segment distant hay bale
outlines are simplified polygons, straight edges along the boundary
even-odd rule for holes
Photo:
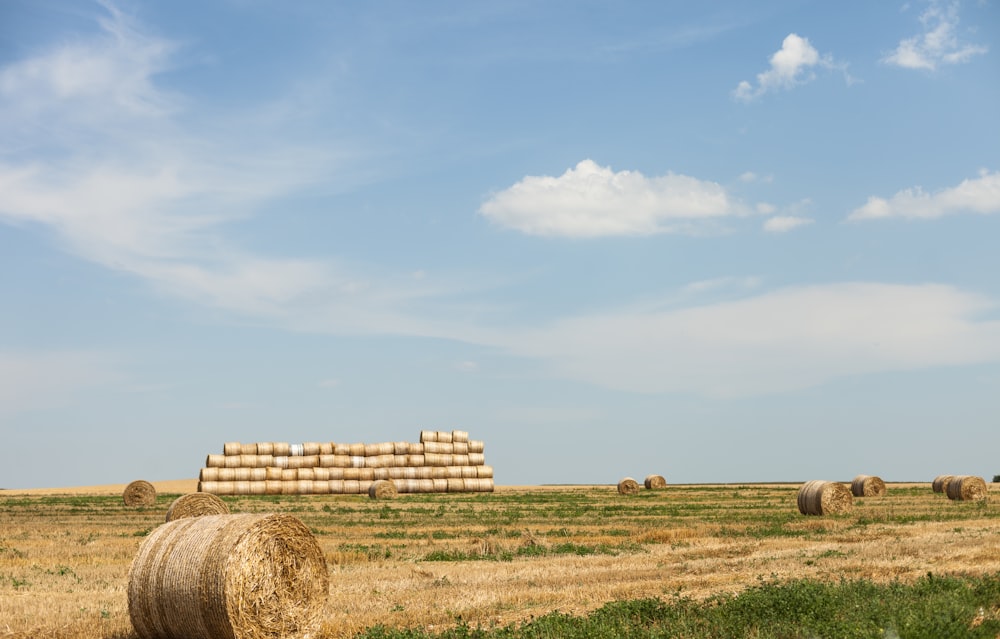
[[[297,518],[286,514],[222,514],[176,520],[161,525],[143,541],[131,565],[128,576],[128,611],[133,626],[140,639],[274,639],[287,636],[301,636],[315,627],[328,596],[329,582],[323,552],[309,529]]]
[[[662,489],[667,487],[667,483],[664,477],[660,475],[653,474],[647,476],[644,481],[644,485],[646,489]]]
[[[150,482],[143,480],[135,480],[127,485],[123,492],[123,501],[126,506],[134,507],[141,506],[149,506],[155,504],[156,494],[155,488]]]
[[[229,509],[225,502],[215,494],[204,492],[184,494],[173,501],[166,512],[166,521],[169,522],[178,519],[218,514],[229,514]]]
[[[452,442],[459,443],[467,443],[469,435],[467,431],[457,430],[452,430]]]
[[[886,492],[886,487],[885,483],[880,477],[861,474],[857,476],[852,480],[851,487],[851,492],[854,497],[873,497],[884,496]]]
[[[947,484],[946,492],[949,499],[953,500],[970,501],[985,500],[988,496],[988,488],[986,482],[982,477],[974,476],[954,476]]]
[[[820,480],[812,480],[804,483],[800,488],[797,495],[798,510],[805,515],[822,515],[842,513],[850,509],[853,504],[853,497],[851,492],[844,483]]]
[[[390,480],[375,480],[368,489],[368,494],[371,499],[391,499],[396,497],[398,492],[395,484]]]
[[[619,482],[617,486],[618,493],[624,495],[631,495],[639,493],[639,485],[637,481],[630,477],[626,477]]]
[[[936,493],[946,493],[948,484],[955,475],[939,475],[932,481],[932,490]]]

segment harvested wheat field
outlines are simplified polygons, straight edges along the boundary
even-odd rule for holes
[[[365,495],[223,496],[231,514],[285,513],[301,520],[317,539],[328,571],[329,589],[313,639],[350,637],[374,626],[440,630],[462,623],[487,628],[529,620],[553,611],[583,615],[610,601],[682,595],[698,598],[741,591],[763,579],[866,579],[880,583],[913,581],[930,573],[976,575],[1000,573],[1000,503],[994,491],[985,500],[959,501],[933,491],[930,483],[892,484],[883,497],[856,497],[849,512],[804,517],[797,508],[798,483],[757,485],[671,485],[669,490],[641,490],[634,495],[621,496],[615,486],[498,487],[494,493],[400,494],[391,500],[374,500]],[[149,507],[124,506],[121,486],[72,491],[0,491],[0,638],[137,639],[128,611],[129,570],[141,545],[165,520],[165,512],[179,496],[194,489],[193,483],[156,484],[156,501]]]

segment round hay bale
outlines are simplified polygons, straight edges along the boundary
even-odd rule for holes
[[[484,442],[480,440],[468,440],[468,449],[469,453],[484,453]]]
[[[639,493],[639,485],[637,481],[630,477],[626,477],[617,484],[618,493],[624,495],[633,495]]]
[[[173,501],[166,512],[166,521],[169,522],[178,519],[218,514],[226,514],[230,512],[225,502],[215,494],[204,492],[184,494]]]
[[[156,494],[155,488],[150,482],[143,480],[135,480],[127,485],[123,492],[123,501],[126,506],[134,507],[139,506],[149,506],[155,504]]]
[[[371,499],[391,499],[396,497],[398,492],[395,484],[393,481],[385,479],[381,479],[373,482],[368,490],[368,494]]]
[[[949,499],[965,501],[970,500],[985,500],[988,496],[988,488],[984,479],[976,476],[954,476],[947,484],[946,492]]]
[[[646,489],[662,489],[667,487],[667,483],[664,477],[660,475],[653,474],[647,476],[644,481],[644,485]]]
[[[853,495],[844,483],[820,480],[812,480],[804,483],[800,488],[797,495],[798,510],[805,515],[822,515],[842,513],[850,509],[853,504]]]
[[[420,443],[433,442],[437,442],[437,431],[427,430],[421,430],[419,439]]]
[[[469,440],[469,434],[467,431],[459,430],[452,430],[452,441],[458,443],[467,443]]]
[[[955,475],[939,475],[932,481],[932,490],[936,493],[946,493],[948,484]]]
[[[241,442],[225,442],[223,448],[223,455],[237,455],[241,454],[242,446]]]
[[[852,480],[851,487],[851,492],[854,497],[873,497],[884,496],[886,492],[886,487],[885,482],[879,477],[860,474]]]
[[[274,455],[274,444],[271,442],[257,442],[257,454],[262,455]]]
[[[141,639],[260,639],[302,635],[316,624],[328,596],[329,582],[323,552],[309,529],[297,518],[286,514],[221,514],[175,520],[158,527],[141,544],[128,573],[128,610],[133,627]]]

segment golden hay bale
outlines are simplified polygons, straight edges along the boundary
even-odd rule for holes
[[[946,491],[948,498],[952,500],[985,500],[988,496],[988,488],[984,479],[976,476],[953,476],[947,484]]]
[[[467,431],[459,430],[452,430],[452,441],[458,443],[467,443],[469,440],[469,434]]]
[[[155,504],[156,494],[155,488],[150,482],[143,480],[135,480],[127,485],[123,492],[123,501],[126,506],[149,506]]]
[[[274,444],[271,442],[258,442],[256,446],[257,446],[257,454],[262,455],[274,455]]]
[[[853,479],[851,485],[851,492],[854,497],[873,497],[884,496],[886,493],[886,486],[884,481],[880,477],[861,474]]]
[[[229,514],[229,508],[223,500],[214,494],[205,492],[184,494],[173,501],[166,512],[166,521],[169,522],[178,519],[218,514]]]
[[[938,493],[946,493],[948,484],[955,475],[939,475],[933,480],[932,485],[933,492]]]
[[[309,529],[297,518],[286,514],[220,514],[176,520],[159,526],[141,544],[129,570],[127,599],[130,618],[138,636],[143,639],[267,639],[304,634],[317,623],[328,595],[329,583],[323,552]]]
[[[391,499],[396,497],[398,492],[395,484],[389,480],[375,480],[368,489],[368,496],[373,499]]]
[[[223,455],[237,455],[241,454],[242,446],[241,442],[225,442],[223,448]]]
[[[630,477],[626,477],[619,482],[617,486],[618,493],[624,495],[631,495],[639,493],[639,485],[637,481]]]
[[[494,478],[494,470],[492,466],[486,465],[476,466],[477,470],[477,476],[480,478]]]
[[[812,480],[804,483],[799,489],[797,496],[798,510],[805,515],[821,515],[842,513],[850,509],[853,504],[853,495],[844,483],[820,480]]]
[[[660,475],[652,474],[646,477],[644,481],[644,485],[646,489],[662,489],[667,487],[667,483],[664,477]]]

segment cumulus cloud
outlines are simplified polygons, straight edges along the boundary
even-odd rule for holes
[[[959,15],[959,1],[932,1],[929,7],[918,17],[924,29],[921,34],[901,40],[896,49],[882,58],[882,63],[909,69],[934,70],[942,65],[957,64],[969,61],[973,56],[985,54],[988,50],[987,46],[965,42],[958,35]]]
[[[717,397],[736,397],[785,392],[809,387],[850,376],[1000,360],[1000,321],[983,319],[998,308],[997,301],[943,285],[900,285],[869,283],[845,283],[783,289],[748,298],[675,310],[631,310],[566,318],[545,328],[510,335],[505,346],[517,353],[540,360],[553,374],[615,389],[647,393],[688,393]]]
[[[745,213],[744,206],[732,198],[720,184],[674,173],[650,178],[633,171],[615,172],[588,159],[580,162],[560,176],[528,176],[509,188],[494,194],[480,206],[479,212],[498,225],[532,235],[582,237],[645,235],[669,232],[696,232],[710,221]]]
[[[952,214],[967,213],[990,214],[1000,213],[1000,172],[990,173],[983,170],[978,178],[963,180],[959,185],[933,193],[927,193],[919,186],[900,191],[888,199],[872,195],[864,205],[856,209],[847,218],[853,221],[890,218],[925,219],[937,218]]]
[[[775,216],[766,220],[763,225],[764,230],[770,233],[784,233],[799,227],[813,223],[813,219],[797,216]]]
[[[807,38],[791,33],[783,40],[781,48],[770,57],[770,68],[756,76],[756,87],[752,82],[745,80],[741,81],[733,92],[733,97],[739,101],[750,102],[769,92],[789,89],[815,79],[814,68],[823,68],[830,69],[839,68],[846,71],[845,65],[837,64],[830,55],[820,55]]]

